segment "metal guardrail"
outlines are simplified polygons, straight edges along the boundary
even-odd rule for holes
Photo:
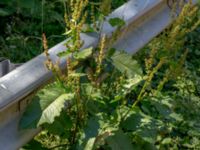
[[[14,150],[19,148],[26,143],[38,133],[40,129],[28,130],[24,130],[22,131],[18,130],[18,125],[19,119],[27,104],[29,100],[28,95],[49,81],[52,77],[52,73],[45,68],[44,63],[46,59],[45,55],[41,54],[23,65],[4,76],[0,80],[0,150]],[[111,13],[107,19],[117,17],[121,18],[126,21],[126,25],[120,35],[120,37],[114,45],[117,49],[121,49],[125,50],[130,53],[134,53],[146,44],[154,37],[156,36],[172,22],[170,15],[170,9],[167,5],[166,0],[131,0],[125,4]],[[91,46],[96,46],[98,41],[98,35],[94,34],[81,34],[81,38],[85,43],[83,47],[84,48]],[[59,59],[56,55],[57,53],[66,49],[64,45],[65,41],[61,42],[61,43],[50,49],[50,56],[54,62]],[[111,26],[107,21],[103,25],[102,33],[109,35],[111,35],[116,29]],[[62,66],[65,62],[62,58],[61,62]]]
[[[10,60],[4,58],[0,58],[0,78],[5,75],[12,71],[13,70],[17,67],[21,65],[22,64],[14,64],[10,62]]]

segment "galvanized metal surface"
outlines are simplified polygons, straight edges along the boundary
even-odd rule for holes
[[[19,64],[14,64],[10,62],[10,60],[4,58],[0,58],[0,78],[5,75],[12,71],[13,70],[17,67],[21,65]]]
[[[45,58],[44,54],[42,54],[37,57],[31,60],[20,67],[16,69],[0,79],[0,150],[14,150],[20,147],[32,138],[35,134],[39,132],[39,129],[33,130],[19,131],[18,126],[19,118],[27,104],[28,99],[24,99],[36,89],[44,84],[52,78],[52,73],[45,68],[44,64]],[[130,53],[134,53],[142,47],[158,34],[172,22],[170,15],[170,9],[167,5],[165,0],[131,0],[112,13],[108,18],[119,17],[126,21],[126,26],[121,33],[119,39],[114,45],[117,49],[121,49],[125,50]],[[83,47],[84,48],[91,46],[96,46],[99,40],[98,35],[94,34],[81,34],[81,38],[85,44]],[[61,43],[50,49],[50,55],[53,61],[58,60],[57,53],[66,49],[64,45],[65,41]],[[111,35],[115,28],[111,27],[107,21],[103,25],[102,33],[109,35]],[[62,59],[60,64],[65,65],[65,59]]]

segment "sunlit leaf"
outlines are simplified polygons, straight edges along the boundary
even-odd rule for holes
[[[137,62],[136,60],[132,59],[132,56],[123,52],[120,52],[116,51],[116,53],[112,56],[111,60],[112,58],[112,63],[121,73],[126,74],[129,78],[133,78],[137,75],[142,75],[142,71],[140,66]]]
[[[60,57],[65,57],[69,56],[72,52],[68,50],[61,52],[56,55]]]
[[[81,51],[74,54],[74,58],[78,60],[83,60],[87,58],[92,55],[92,52],[93,48],[91,47],[83,50],[81,50]]]
[[[53,84],[46,86],[46,87],[39,91],[33,99],[33,100],[28,106],[20,121],[20,128],[36,128],[45,123],[53,123],[55,118],[56,117],[60,115],[60,113],[64,107],[64,105],[67,100],[71,100],[73,98],[73,94],[65,94],[64,90],[62,88],[55,84]]]

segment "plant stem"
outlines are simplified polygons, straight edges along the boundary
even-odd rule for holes
[[[165,58],[162,58],[159,62],[156,67],[152,68],[154,69],[149,73],[147,80],[146,79],[144,86],[143,84],[142,91],[141,89],[139,96],[138,94],[137,100],[133,103],[132,108],[136,106],[142,98],[144,94],[146,89],[150,84],[155,74],[156,73],[157,73],[160,68],[161,68],[165,61]]]

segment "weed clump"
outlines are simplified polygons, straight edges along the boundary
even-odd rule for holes
[[[181,7],[181,12],[175,19],[174,23],[148,45],[148,55],[144,55],[135,59],[125,52],[115,51],[112,47],[112,42],[108,41],[106,35],[101,35],[98,46],[82,49],[83,43],[81,36],[82,30],[89,14],[86,8],[90,5],[90,1],[71,0],[66,3],[71,6],[70,10],[65,9],[66,36],[71,38],[66,43],[66,51],[59,53],[58,56],[62,58],[66,56],[66,68],[61,70],[58,62],[54,64],[49,57],[46,37],[43,34],[43,41],[45,53],[47,57],[47,66],[55,75],[56,81],[50,84],[38,92],[24,114],[20,122],[20,126],[24,128],[34,128],[41,127],[45,130],[34,139],[43,144],[40,147],[51,149],[116,149],[120,148],[129,150],[134,149],[175,149],[200,148],[199,122],[198,124],[199,115],[196,110],[200,109],[198,93],[195,89],[195,85],[192,81],[188,74],[183,75],[188,70],[185,66],[187,57],[190,53],[190,48],[185,46],[188,35],[199,27],[199,21],[198,16],[199,8],[190,1]],[[107,15],[111,8],[111,1],[103,1],[99,8],[102,12],[101,17]],[[184,111],[195,108],[191,113],[195,120],[190,119],[188,115]],[[96,22],[94,14],[94,3],[92,3],[92,13],[91,11],[92,22]],[[94,31],[101,28],[98,24],[94,24],[89,27],[94,27]],[[186,88],[188,84],[181,80],[186,80],[190,83],[191,89]],[[169,82],[173,82],[168,90],[165,85]],[[117,29],[121,29],[122,25],[120,20]],[[189,105],[190,102],[199,104],[197,106]],[[138,64],[140,59],[144,59],[144,63]],[[117,32],[112,34],[115,36]]]

